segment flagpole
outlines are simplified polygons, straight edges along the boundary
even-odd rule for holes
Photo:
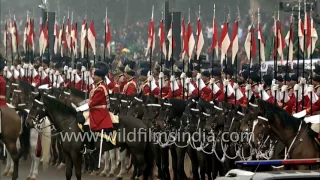
[[[160,44],[160,72],[164,71],[163,70],[162,66],[163,62],[163,51],[162,44]],[[162,87],[160,89],[160,97],[162,100]],[[162,10],[162,23],[163,25],[164,14]],[[162,78],[160,78],[160,79],[161,87],[162,85]],[[161,38],[162,35],[161,36],[162,32],[161,31],[160,37]],[[151,64],[150,62],[150,67],[152,67]],[[151,88],[151,84],[150,82],[150,86]],[[160,43],[161,41],[161,39],[160,39]],[[151,73],[151,68],[150,71]]]
[[[307,28],[308,27],[304,26],[304,40],[303,47],[304,45],[304,50],[307,51],[306,48],[306,34]],[[305,86],[304,88],[305,83],[304,85],[303,83],[302,88],[302,111],[304,108],[304,99],[305,101],[304,94]],[[304,76],[305,69],[304,71],[305,65],[305,53],[303,53],[303,61],[302,68],[303,66],[302,71],[302,76],[304,79],[305,75]],[[307,22],[306,12],[306,1],[304,0],[304,6],[305,18],[305,22],[306,20]],[[307,25],[309,24],[306,22],[303,23]]]
[[[152,66],[152,58],[153,50],[152,52],[153,48],[154,32],[152,32],[152,38],[150,46],[150,54],[149,58],[150,66],[150,76],[152,76],[152,70],[151,72]],[[154,10],[154,6],[152,6],[152,14],[151,19],[153,23]],[[149,87],[149,94],[151,94],[151,82],[150,80]],[[161,94],[161,99],[162,97],[162,92]],[[161,88],[162,90],[162,87]]]
[[[106,43],[107,33],[106,35],[107,31],[107,20],[108,22],[107,15],[107,6],[106,9],[106,14],[105,25],[105,29],[104,38],[105,36],[104,41],[104,62],[106,59]]]
[[[278,37],[278,29],[279,31],[278,24],[280,27],[279,14],[279,8],[278,11],[278,18],[277,18],[278,20],[276,22],[276,42],[275,40],[276,47],[275,45],[276,49],[275,47],[276,52],[275,57],[274,61],[275,59],[274,70],[274,79],[276,79],[277,75],[277,60],[278,56],[277,56],[278,54],[277,49],[279,45],[279,41],[278,43],[280,37]],[[277,92],[275,89],[274,104],[275,106],[277,103]],[[281,46],[280,48],[282,48]]]
[[[290,21],[291,20],[290,24],[289,35],[288,47],[288,51],[286,63],[285,72],[284,84],[286,85],[286,76],[288,73],[288,67],[290,51],[291,35],[292,31],[293,19],[293,7]],[[287,92],[283,92],[282,107],[283,108],[284,108],[285,100],[285,93]]]
[[[310,37],[310,62],[311,70],[311,74],[310,81],[312,86],[313,73],[313,69],[312,68],[313,66],[312,61],[313,57],[312,42],[312,37]],[[312,117],[313,102],[312,104],[313,99],[313,95],[312,93],[314,92],[311,92],[310,99],[311,103],[310,104],[310,114]],[[312,26],[314,22],[313,23],[312,12],[312,7],[311,5],[310,14],[310,21],[312,17]],[[311,25],[311,22],[310,25],[311,31],[312,32],[312,27],[313,28]],[[311,35],[313,34],[311,33]]]
[[[93,67],[95,65],[95,62],[96,62],[96,55],[95,54],[96,52],[93,52],[93,60],[95,61],[93,62]],[[90,61],[88,60],[88,68],[86,68],[89,70],[91,68],[91,64]],[[92,10],[92,19],[94,21],[94,14]],[[95,50],[96,51],[96,50]],[[90,66],[89,65],[90,65]],[[90,67],[90,68],[89,67]]]
[[[48,59],[50,63],[50,47],[49,47],[49,33],[47,33],[48,34],[48,37],[47,37],[48,38],[48,41],[47,41],[47,49],[48,49],[48,53],[47,56],[48,56]],[[49,13],[47,12],[47,23],[48,23],[48,16],[49,16]],[[47,28],[47,31],[49,31],[48,28]],[[47,24],[48,25],[48,24]],[[47,27],[48,27],[48,26]]]
[[[300,57],[299,59],[300,47],[301,49],[300,45],[299,30],[301,30],[301,26],[300,28],[299,25],[301,25],[301,11],[300,13],[301,9],[300,0],[299,0],[298,7],[298,15],[299,19],[298,23],[298,48],[297,63],[297,77],[299,77],[299,63]],[[298,92],[300,91],[296,90],[296,93],[298,97],[296,97],[296,114],[298,111],[298,101],[299,103],[298,98],[299,97]],[[304,53],[303,50],[302,52]]]
[[[171,72],[172,76],[174,76],[174,72],[173,67],[174,67],[173,56],[173,11],[172,9],[171,18],[171,46],[168,48],[171,48],[171,57],[167,57],[170,59],[171,59]],[[172,83],[173,91],[172,89],[172,94],[173,98],[175,97],[174,94],[174,83],[170,82]]]
[[[235,62],[234,60],[235,66],[235,82],[238,83],[238,78],[237,80],[238,75],[237,70],[238,72],[237,56],[238,50],[235,57]],[[238,5],[237,7],[238,12],[237,29],[238,27],[238,23],[240,20],[240,13]],[[235,97],[234,95],[235,101],[235,106],[237,103],[237,91],[233,92],[235,93]],[[238,38],[238,36],[235,37]],[[238,33],[238,28],[237,31]]]
[[[259,62],[260,74],[260,84],[262,84],[261,78],[262,79],[261,63],[261,37],[259,38],[258,39],[259,44],[258,42],[259,54],[259,60],[258,64]],[[258,30],[257,28],[258,32],[258,37],[260,32],[259,28],[261,28],[260,25],[260,17],[261,19],[260,14],[260,8],[258,8]],[[263,95],[262,91],[260,91],[260,96],[262,100],[263,98],[262,99]],[[262,34],[261,35],[262,37]]]
[[[213,78],[213,74],[212,74],[214,67],[214,62],[215,48],[216,48],[215,46],[212,50],[212,58],[211,71],[210,75],[212,79]],[[215,7],[215,3],[214,5],[213,20],[213,32],[215,33],[214,27],[215,29],[215,23],[214,25],[215,21],[215,9],[216,11]],[[212,83],[211,86],[212,92],[214,89],[214,83]],[[213,34],[212,44],[213,43],[214,43],[213,41],[215,34]],[[212,95],[213,97],[213,92]]]
[[[7,18],[7,14],[6,17],[5,30],[6,35],[5,40],[6,49],[5,50],[6,58],[8,55],[8,51],[7,53],[8,46],[8,42],[7,44],[8,40],[8,27]]]
[[[200,98],[201,97],[200,92],[200,79],[198,79],[198,83],[197,87],[198,91],[198,97]],[[200,10],[201,6],[199,4],[199,18],[198,16],[200,22],[200,15],[201,11]],[[198,36],[197,40],[197,44],[196,47],[198,48],[199,39],[199,35]],[[201,58],[197,59],[199,60],[199,69],[201,65]],[[199,27],[196,28],[198,29],[197,32],[198,34],[201,33],[199,31]],[[197,49],[196,51],[196,56],[197,54]]]
[[[18,31],[16,23],[15,13],[14,15],[14,20],[15,30],[16,44],[16,52],[18,56],[18,59],[20,59],[19,49],[18,42]]]
[[[184,17],[184,11],[182,14],[182,19],[181,26],[183,26],[184,31],[180,33],[182,33],[181,42],[183,42],[182,45],[181,57],[182,63],[182,73],[184,73],[185,63],[184,58],[184,54],[186,54],[182,52],[184,52],[185,34],[185,30]],[[183,100],[185,97],[184,95],[185,91],[184,86],[185,82],[185,78],[182,78],[182,96]],[[181,83],[181,80],[180,81]]]

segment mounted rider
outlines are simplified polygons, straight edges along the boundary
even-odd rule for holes
[[[96,65],[96,69],[94,72],[93,80],[94,82],[93,89],[90,91],[89,96],[89,100],[88,104],[89,108],[89,123],[86,122],[83,127],[83,128],[86,133],[90,133],[90,127],[92,131],[99,131],[103,129],[107,132],[113,129],[113,126],[111,118],[108,109],[110,107],[108,91],[108,87],[104,81],[105,77],[108,73],[107,66],[105,63],[97,63]],[[93,151],[94,147],[94,142],[91,142],[87,141],[86,144],[86,148],[85,150]]]
[[[127,83],[125,85],[123,89],[122,94],[126,96],[135,96],[137,93],[137,85],[136,81],[134,77],[135,75],[135,70],[134,72],[135,66],[135,62],[133,61],[129,61],[124,70],[126,79],[127,79]]]
[[[127,84],[127,79],[124,73],[125,67],[124,65],[120,60],[117,66],[117,71],[119,74],[115,79],[115,86],[113,90],[114,93],[122,93],[123,91],[124,86]]]
[[[4,106],[7,107],[6,100],[6,80],[5,80],[3,72],[6,65],[5,61],[1,54],[0,55],[0,106]]]

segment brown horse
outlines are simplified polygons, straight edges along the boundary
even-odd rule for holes
[[[4,107],[0,107],[0,113],[1,122],[0,120],[1,126],[0,141],[2,141],[5,145],[14,163],[14,170],[12,175],[12,179],[15,180],[18,178],[18,174],[19,160],[23,154],[23,151],[18,151],[16,144],[20,134],[21,128],[21,122],[20,118],[17,113],[16,113],[14,108]]]
[[[319,158],[319,147],[313,139],[308,133],[310,131],[310,127],[302,120],[294,117],[290,114],[281,108],[277,107],[270,103],[263,101],[259,100],[255,110],[260,116],[253,122],[252,135],[252,141],[254,146],[257,146],[261,144],[263,139],[270,134],[272,134],[279,138],[285,145],[288,149],[288,151],[285,158],[298,159],[315,158]],[[309,166],[299,165],[297,166],[292,166],[292,169],[298,169],[300,170],[309,169]]]

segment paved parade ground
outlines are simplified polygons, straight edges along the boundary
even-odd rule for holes
[[[38,180],[61,180],[65,179],[65,170],[63,169],[59,169],[58,171],[57,167],[49,166],[48,170],[45,172],[43,172],[42,167],[43,166],[39,166],[39,173],[37,179]],[[29,175],[30,167],[31,163],[29,159],[28,161],[21,160],[19,168],[19,180],[23,180],[27,179],[28,173]],[[82,176],[82,179],[87,180],[112,180],[116,178],[111,178],[96,176],[86,174]],[[2,174],[5,168],[5,164],[2,163],[4,162],[0,162],[0,167],[1,173],[0,180],[11,180],[11,177],[8,177],[2,176]],[[129,173],[125,175],[123,179],[126,180],[126,179],[130,179],[131,172],[129,172]],[[74,172],[73,173],[72,179],[76,179]],[[117,173],[120,171],[118,170],[115,172]]]

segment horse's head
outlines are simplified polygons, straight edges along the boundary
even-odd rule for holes
[[[69,92],[65,91],[62,91],[64,92],[59,95],[59,100],[64,102],[66,104],[70,106],[71,106],[71,96]]]
[[[191,131],[196,131],[198,127],[199,123],[200,114],[201,114],[200,110],[197,104],[199,103],[194,99],[190,99],[192,100],[188,100],[187,104],[183,113],[180,119],[180,127],[182,126],[186,126],[190,127],[187,129]]]
[[[32,128],[35,124],[39,124],[40,123],[39,121],[46,116],[45,107],[44,109],[44,104],[40,101],[36,99],[33,100],[32,106],[28,114],[26,121],[26,125]]]
[[[248,110],[247,108],[247,112],[244,116],[241,121],[241,123],[240,127],[241,131],[246,132],[250,132],[251,128],[252,126],[253,128],[253,121],[256,120],[259,115],[262,115],[262,111],[258,104],[259,103],[249,103]]]
[[[143,111],[145,106],[143,99],[135,97],[134,97],[131,102],[130,107],[127,112],[127,115],[131,115],[137,118],[142,118],[142,117],[144,113]]]

